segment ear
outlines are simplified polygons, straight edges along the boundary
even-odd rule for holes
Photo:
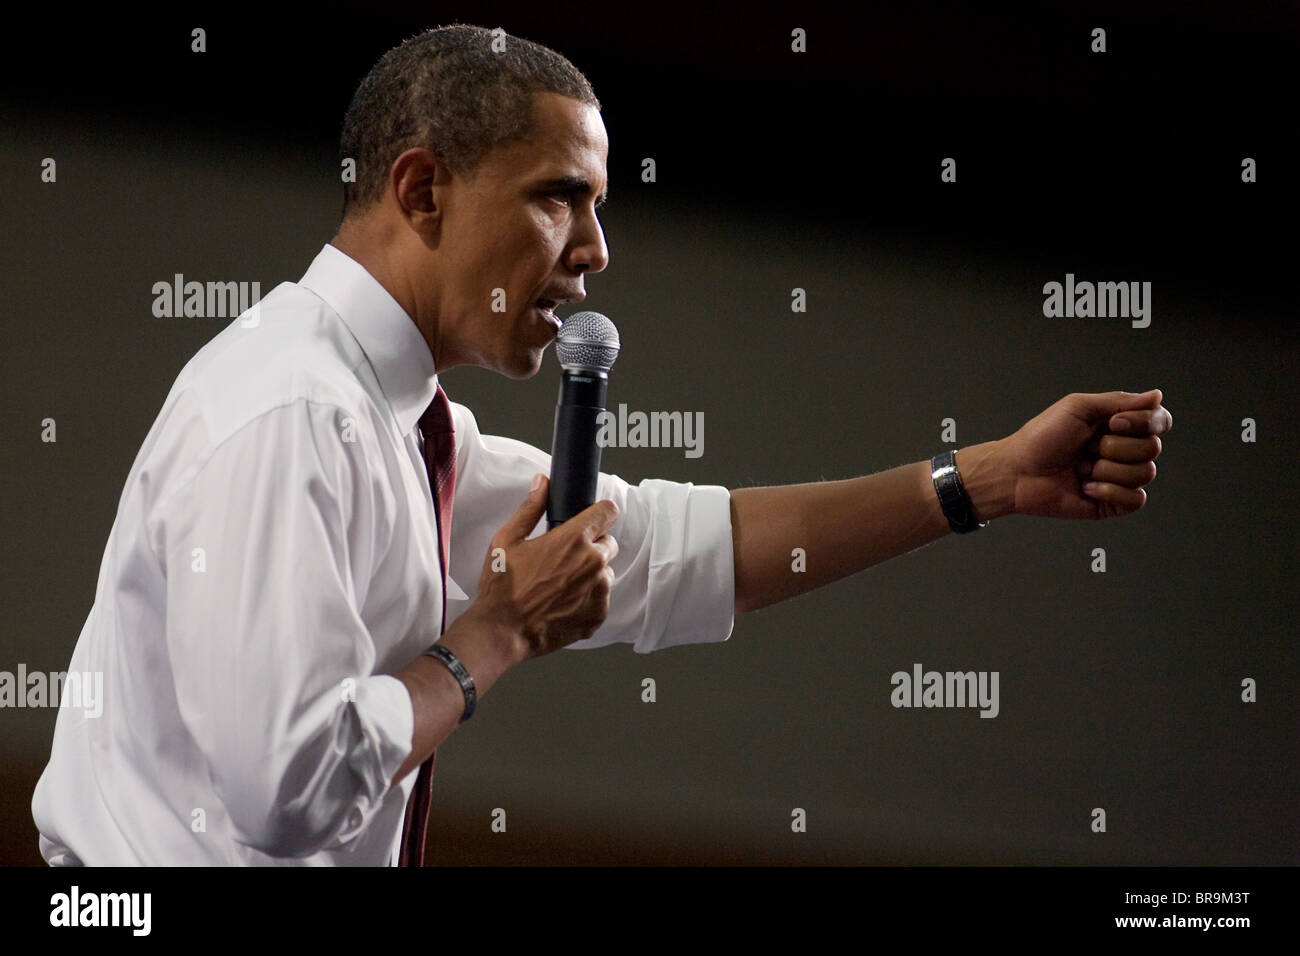
[[[445,201],[444,188],[450,181],[450,172],[446,164],[429,149],[419,147],[406,150],[390,166],[390,192],[400,213],[410,226],[426,242],[436,242]]]

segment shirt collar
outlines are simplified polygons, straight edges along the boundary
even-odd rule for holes
[[[381,388],[389,402],[402,434],[407,435],[434,399],[438,381],[431,351],[413,320],[383,286],[359,263],[331,244],[326,244],[313,261],[298,284],[315,293],[337,313],[353,335],[371,363]]]

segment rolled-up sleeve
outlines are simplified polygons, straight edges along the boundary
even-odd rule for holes
[[[411,745],[413,717],[409,694],[395,677],[375,673],[375,643],[358,613],[392,525],[382,481],[368,467],[367,430],[337,406],[300,400],[268,411],[220,441],[194,474],[160,504],[156,540],[163,542],[167,586],[166,638],[182,720],[206,761],[214,789],[232,823],[238,841],[274,857],[298,857],[346,846],[367,827]]]
[[[568,646],[579,649],[626,642],[643,653],[674,645],[726,641],[734,626],[734,563],[729,491],[723,486],[646,479],[633,486],[615,474],[600,473],[596,497],[615,501],[620,513],[611,531],[620,550],[612,563],[616,575],[607,619],[592,637]],[[449,622],[473,600],[491,538],[524,501],[534,473],[550,474],[551,455],[516,439],[481,434],[472,411],[452,402],[458,452],[456,493],[452,524],[451,577],[464,590],[466,598],[449,602]],[[547,531],[544,518],[529,536],[534,537]]]

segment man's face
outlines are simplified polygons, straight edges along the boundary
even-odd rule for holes
[[[535,94],[534,130],[531,140],[507,143],[491,151],[468,181],[455,174],[445,193],[438,251],[437,306],[440,364],[472,363],[516,379],[530,377],[539,370],[543,351],[556,334],[559,320],[543,307],[585,299],[584,274],[603,271],[608,262],[608,252],[596,211],[606,192],[607,134],[596,109],[556,93]]]

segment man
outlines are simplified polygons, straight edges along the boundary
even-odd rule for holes
[[[103,717],[61,709],[50,762],[32,798],[43,857],[52,864],[388,864],[403,855],[402,833],[420,833],[421,766],[507,668],[560,647],[630,642],[639,650],[729,638],[735,615],[828,583],[943,536],[1012,513],[1083,519],[1127,514],[1142,507],[1171,418],[1157,392],[1068,395],[1005,439],[962,449],[940,468],[924,461],[853,480],[739,490],[601,475],[596,504],[560,527],[543,534],[549,456],[521,442],[481,434],[471,411],[446,399],[437,375],[459,364],[476,364],[516,380],[534,375],[559,325],[550,310],[585,298],[585,277],[607,267],[608,253],[596,211],[606,192],[607,136],[588,81],[557,53],[513,37],[496,50],[488,30],[460,26],[425,32],[385,55],[361,84],[344,120],[343,157],[356,161],[339,230],[298,283],[284,283],[204,347],[180,374],[129,475],[99,577],[96,599],[68,669],[105,673]],[[806,548],[807,572],[791,573],[791,548]]]

